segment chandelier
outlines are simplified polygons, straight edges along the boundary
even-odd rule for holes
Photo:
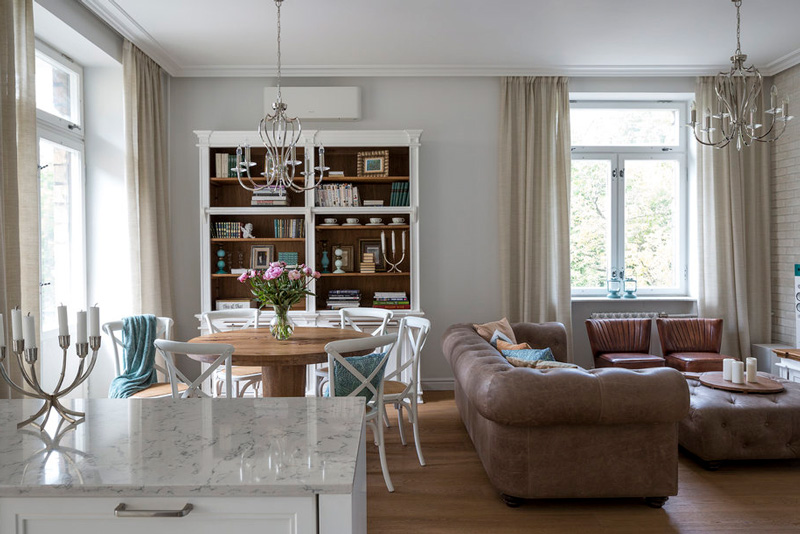
[[[777,86],[773,85],[770,91],[770,108],[764,111],[767,124],[758,124],[759,116],[757,112],[762,92],[762,75],[753,65],[745,66],[748,55],[741,53],[740,38],[740,14],[741,0],[732,0],[736,8],[737,16],[737,48],[731,59],[731,67],[729,72],[721,72],[715,76],[716,109],[706,108],[701,122],[697,122],[697,110],[692,102],[690,126],[697,141],[703,145],[723,148],[735,139],[737,150],[741,150],[742,146],[750,146],[754,141],[763,142],[771,142],[777,140],[785,130],[787,122],[793,118],[788,113],[788,100],[784,99],[779,107]]]
[[[330,169],[325,166],[324,147],[320,145],[318,153],[319,165],[312,170],[300,172],[304,177],[301,185],[295,181],[296,167],[304,163],[296,157],[296,146],[301,137],[302,127],[299,119],[286,115],[287,105],[282,101],[281,88],[281,34],[280,11],[283,0],[275,0],[277,11],[277,97],[272,106],[273,113],[267,115],[260,120],[258,132],[262,142],[266,149],[265,170],[262,174],[266,179],[264,184],[257,184],[251,176],[250,168],[256,165],[250,158],[250,146],[238,146],[236,152],[236,166],[230,170],[235,171],[241,187],[251,191],[256,191],[268,188],[289,189],[298,192],[316,188],[321,184],[324,172]],[[315,178],[318,170],[319,177]],[[311,185],[306,184],[310,181]]]

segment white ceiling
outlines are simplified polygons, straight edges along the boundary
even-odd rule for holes
[[[282,40],[284,73],[289,76],[358,75],[457,75],[544,74],[589,75],[684,75],[709,74],[726,67],[735,46],[735,8],[730,0],[286,0],[282,8]],[[273,75],[276,50],[275,5],[269,0],[79,0],[150,55],[174,76]],[[773,74],[800,62],[800,0],[742,0],[742,49],[765,74]]]

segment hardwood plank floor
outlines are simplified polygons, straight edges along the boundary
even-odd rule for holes
[[[390,534],[487,533],[741,533],[775,534],[800,532],[800,461],[730,462],[715,472],[706,471],[687,456],[681,455],[679,465],[680,493],[669,500],[663,509],[651,509],[637,499],[547,500],[527,501],[521,508],[511,509],[502,503],[496,490],[491,486],[456,409],[452,392],[425,392],[426,404],[420,405],[421,437],[426,466],[419,466],[407,419],[404,426],[410,443],[404,448],[400,442],[394,408],[388,409],[392,427],[386,430],[387,460],[396,493],[388,494],[381,473],[377,448],[368,441],[368,529],[370,533]]]

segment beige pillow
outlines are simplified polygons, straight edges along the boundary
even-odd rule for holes
[[[581,369],[581,367],[575,364],[553,361],[544,361],[540,360],[534,361],[524,360],[507,356],[507,361],[516,367],[526,367],[538,369],[565,368]]]
[[[499,351],[506,350],[513,350],[532,349],[528,343],[524,343],[512,344],[505,341],[499,338],[496,343],[497,343],[497,348]]]
[[[490,341],[495,331],[498,330],[507,337],[514,343],[517,342],[510,324],[506,318],[500,319],[502,320],[481,324],[472,324],[477,333],[488,342]]]

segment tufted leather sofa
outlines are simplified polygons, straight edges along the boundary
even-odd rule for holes
[[[656,322],[659,336],[666,365],[684,372],[701,372],[722,371],[722,363],[724,359],[730,357],[719,353],[721,346],[723,319],[686,319],[680,318],[664,319],[658,318]]]
[[[650,354],[650,344],[652,321],[648,319],[589,319],[585,321],[588,336],[596,368],[609,367],[621,367],[631,369],[637,369],[655,367],[663,367],[665,363],[663,358]]]
[[[689,414],[679,425],[679,444],[705,462],[707,468],[717,468],[721,460],[750,459],[779,459],[800,458],[800,383],[779,380],[785,388],[784,392],[773,394],[743,394],[708,388],[693,380],[689,380],[691,404]]]
[[[514,367],[468,324],[455,324],[446,329],[442,339],[443,352],[455,374],[455,398],[461,416],[491,482],[504,496],[508,504],[513,505],[521,498],[659,497],[648,502],[657,505],[677,493],[677,424],[688,412],[689,398],[686,380],[675,369],[659,368],[632,370],[615,368],[594,370],[568,369],[543,370]],[[558,361],[566,361],[566,331],[560,323],[518,323],[511,325],[518,342],[527,342],[534,348],[550,347]]]

